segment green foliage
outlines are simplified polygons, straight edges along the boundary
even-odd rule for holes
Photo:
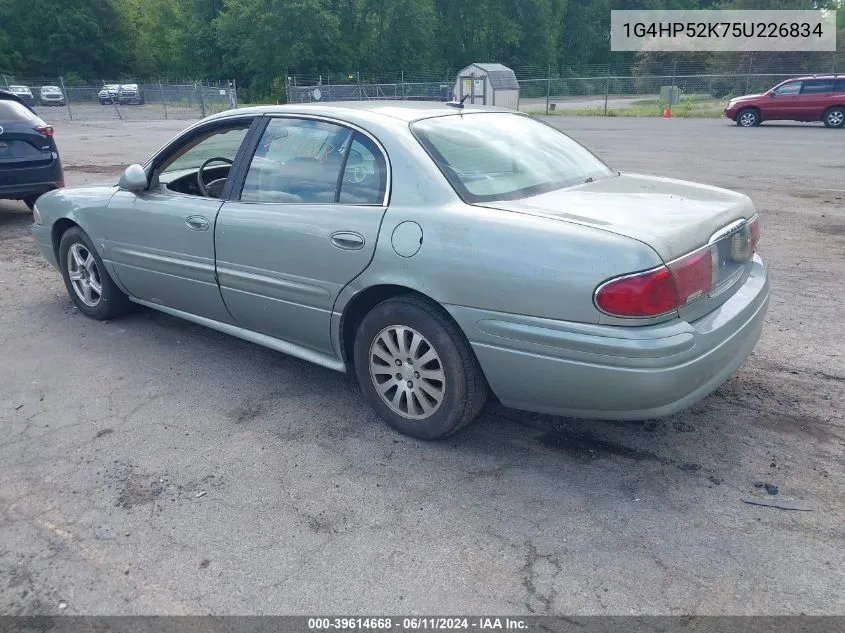
[[[611,9],[802,8],[839,7],[840,49],[845,48],[845,8],[842,0],[0,0],[0,72],[23,77],[55,77],[77,72],[80,80],[120,80],[164,77],[176,82],[223,76],[236,78],[245,99],[274,102],[283,99],[286,77],[293,75],[311,80],[330,75],[333,81],[368,81],[395,80],[400,69],[406,73],[406,81],[449,81],[456,70],[473,62],[501,62],[521,70],[526,77],[541,78],[552,68],[553,92],[576,95],[603,92],[606,80],[579,80],[596,72],[590,66],[609,64],[618,69],[635,63],[639,75],[667,74],[667,68],[715,75],[711,93],[721,95],[745,89],[747,81],[722,81],[721,77],[763,72],[786,63],[816,64],[812,55],[788,53],[753,56],[749,54],[649,54],[610,53],[608,36]],[[612,79],[611,94],[658,88],[666,79],[653,80],[654,87]],[[526,94],[545,96],[546,85],[525,85]]]

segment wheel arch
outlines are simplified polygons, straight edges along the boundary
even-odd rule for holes
[[[71,219],[66,217],[63,217],[56,220],[53,224],[51,230],[51,237],[54,253],[58,262],[59,256],[59,249],[62,237],[68,230],[74,227],[80,227],[78,223]]]
[[[340,350],[343,361],[351,368],[354,364],[354,356],[353,351],[355,336],[359,325],[368,312],[378,304],[388,299],[405,295],[415,296],[429,302],[438,308],[445,317],[452,322],[459,332],[466,338],[466,334],[458,323],[439,301],[420,291],[404,285],[387,283],[380,283],[368,287],[355,294],[344,306],[341,314],[339,324]]]
[[[761,109],[758,105],[753,104],[751,105],[743,106],[738,109],[736,116],[734,120],[737,120],[742,112],[746,110],[753,110],[756,114],[758,118],[758,124],[764,120]]]

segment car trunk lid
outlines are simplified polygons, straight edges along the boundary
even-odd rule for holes
[[[672,179],[627,174],[584,183],[580,185],[518,200],[486,202],[479,206],[539,216],[586,225],[629,237],[648,244],[668,266],[694,253],[708,248],[712,259],[711,287],[708,292],[681,298],[680,316],[692,319],[707,313],[728,299],[747,276],[751,266],[751,252],[737,253],[737,244],[743,239],[750,239],[748,222],[755,214],[754,206],[746,195],[714,187]]]

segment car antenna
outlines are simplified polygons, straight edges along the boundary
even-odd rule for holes
[[[464,103],[471,93],[467,93],[460,101],[453,100],[445,103],[445,105],[452,107],[463,109],[464,107]]]

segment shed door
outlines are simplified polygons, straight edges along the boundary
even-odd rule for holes
[[[486,93],[486,86],[487,82],[485,76],[467,76],[460,76],[460,99],[462,100],[465,96],[470,95],[465,101],[471,104],[483,105],[487,104]]]

